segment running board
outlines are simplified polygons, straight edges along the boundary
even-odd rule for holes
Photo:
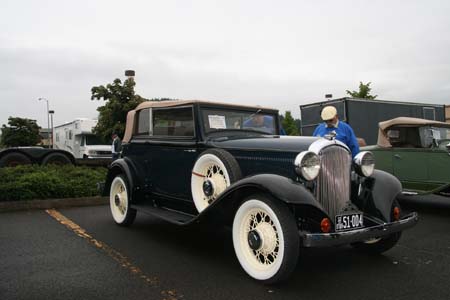
[[[402,194],[406,196],[414,196],[419,194],[417,192],[403,191],[402,190]]]
[[[192,221],[196,216],[179,212],[168,208],[160,207],[156,207],[149,205],[132,205],[131,207],[135,209],[139,212],[142,212],[156,217],[175,224],[180,225],[186,225]]]

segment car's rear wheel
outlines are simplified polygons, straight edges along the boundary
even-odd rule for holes
[[[130,225],[134,222],[136,215],[136,210],[130,207],[130,201],[128,183],[126,177],[121,174],[115,177],[112,181],[110,189],[110,207],[113,219],[119,225],[126,226]]]
[[[20,165],[27,165],[32,163],[30,159],[25,155],[21,153],[14,152],[4,155],[0,160],[0,167],[14,167]]]
[[[298,261],[299,251],[299,238],[294,217],[287,207],[283,203],[278,203],[272,199],[260,194],[256,194],[246,199],[240,206],[235,215],[232,228],[233,242],[236,255],[243,269],[253,278],[267,284],[275,283],[286,279],[294,270]]]
[[[201,212],[217,199],[220,194],[231,184],[238,180],[242,177],[238,163],[231,154],[224,150],[218,149],[210,149],[200,155],[193,168],[191,182],[192,198],[193,196],[194,203],[198,211]]]

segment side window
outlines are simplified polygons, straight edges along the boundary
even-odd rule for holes
[[[140,111],[139,110],[137,121],[138,122],[137,126],[137,130],[136,134],[141,135],[148,135],[150,131],[150,109],[144,109]]]
[[[194,137],[194,129],[193,112],[192,107],[184,107],[182,108],[160,109],[159,110],[155,109],[153,112],[153,136],[162,136],[185,137]]]
[[[59,142],[59,133],[56,133],[56,142]]]
[[[84,146],[85,146],[85,141],[86,137],[85,136],[81,136],[81,144],[79,145]]]
[[[418,148],[422,147],[419,131],[418,127],[397,127],[389,130],[387,132],[389,140],[393,147],[404,148]]]
[[[69,140],[72,140],[72,130],[69,130]]]

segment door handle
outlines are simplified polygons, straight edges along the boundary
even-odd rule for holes
[[[395,154],[394,157],[398,159],[401,159],[401,156],[399,154]]]

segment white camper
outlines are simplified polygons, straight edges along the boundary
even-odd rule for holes
[[[54,127],[54,147],[57,149],[62,149],[71,152],[75,158],[111,158],[112,145],[106,145],[99,140],[92,132],[93,127],[97,124],[97,120],[82,118],[78,118],[71,122]]]

